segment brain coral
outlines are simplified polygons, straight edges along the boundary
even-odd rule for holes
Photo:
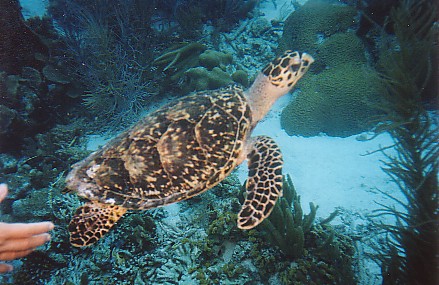
[[[344,5],[340,5],[337,1],[310,0],[294,12],[286,19],[284,27],[283,35],[279,43],[279,49],[282,51],[290,49],[298,50],[302,50],[315,53],[321,41],[330,36],[338,32],[344,32],[355,23],[354,17],[357,13],[354,7]]]
[[[337,67],[339,65],[347,63],[355,63],[362,64],[366,63],[365,50],[363,44],[359,38],[352,32],[346,32],[344,33],[337,33],[331,36],[324,41],[318,48],[314,56],[316,60],[315,64],[322,66],[322,69],[333,68]],[[314,71],[320,68],[313,68]]]
[[[282,112],[281,117],[281,125],[289,135],[315,136],[325,132],[327,135],[344,137],[359,133],[368,129],[371,125],[371,117],[376,114],[376,109],[370,105],[376,103],[380,87],[377,73],[373,70],[368,68],[364,65],[356,63],[345,63],[335,68],[326,70],[316,75],[310,76],[302,82],[301,91],[296,98],[292,100]]]

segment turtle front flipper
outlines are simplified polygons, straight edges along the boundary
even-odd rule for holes
[[[283,184],[282,169],[283,162],[280,150],[274,140],[266,136],[259,136],[254,139],[253,145],[248,155],[249,176],[246,183],[246,198],[241,210],[238,215],[238,228],[245,229],[250,229],[256,226],[269,216],[279,196],[282,196],[282,186]]]
[[[102,236],[108,232],[123,215],[127,210],[123,207],[94,202],[87,203],[77,209],[68,227],[70,234],[70,242],[73,246],[78,247],[90,246],[99,240]]]

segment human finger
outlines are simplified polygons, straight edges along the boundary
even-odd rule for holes
[[[13,270],[13,266],[12,266],[8,264],[6,264],[0,263],[0,273],[4,273],[9,272]]]
[[[53,229],[54,227],[53,223],[49,222],[40,222],[38,223],[0,223],[0,237],[7,235],[7,239],[12,238],[23,238],[44,233],[49,231]]]
[[[50,235],[46,233],[38,235],[37,235],[26,238],[16,239],[12,239],[4,241],[0,246],[0,252],[17,251],[21,251],[35,248],[42,245],[48,241],[50,240]]]
[[[8,192],[8,188],[7,185],[2,183],[1,185],[0,183],[0,202],[2,202],[5,197],[6,197]]]
[[[20,251],[16,251],[0,252],[0,260],[12,260],[20,258],[25,256],[29,254],[35,250],[36,249],[30,249],[28,250]]]

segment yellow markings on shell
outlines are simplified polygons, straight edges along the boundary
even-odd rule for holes
[[[94,179],[96,177],[96,173],[100,166],[101,165],[97,164],[87,169],[86,173],[89,178]]]
[[[157,180],[157,178],[155,177],[150,176],[146,176],[146,181],[149,182],[156,182]]]

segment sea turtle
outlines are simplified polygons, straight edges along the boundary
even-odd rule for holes
[[[269,215],[282,191],[282,159],[281,152],[274,140],[266,136],[250,137],[251,133],[256,125],[266,114],[277,99],[288,93],[309,68],[314,59],[309,54],[287,51],[265,67],[248,90],[244,91],[242,87],[232,86],[212,91],[196,92],[173,102],[144,117],[136,124],[113,139],[102,148],[85,159],[75,164],[66,179],[67,190],[74,191],[80,196],[90,201],[78,208],[69,226],[71,244],[78,247],[91,245],[100,239],[121,217],[128,209],[141,210],[157,207],[184,200],[202,193],[216,185],[229,175],[234,168],[248,158],[249,171],[246,186],[246,198],[238,217],[238,227],[242,229],[251,229],[260,223]]]

